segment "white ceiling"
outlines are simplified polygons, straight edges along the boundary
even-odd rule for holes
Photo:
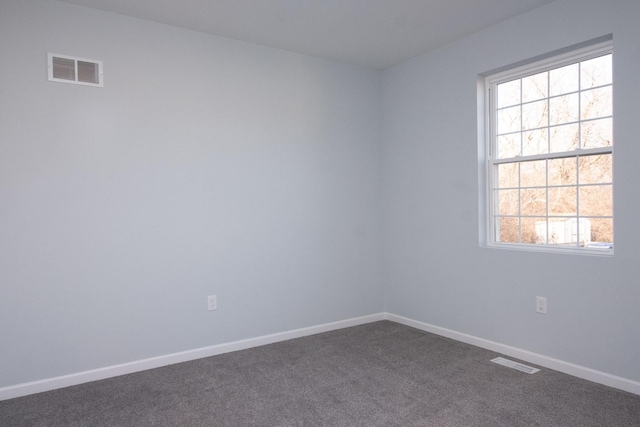
[[[62,0],[70,3],[90,7],[263,45],[324,58],[382,69],[389,67],[509,18],[548,3],[554,0]]]

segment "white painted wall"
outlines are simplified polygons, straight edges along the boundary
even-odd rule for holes
[[[380,72],[331,62],[47,0],[1,0],[0,7],[0,274],[0,387],[369,314],[381,312]],[[101,89],[47,81],[47,52],[104,60],[105,86]],[[218,294],[219,311],[206,311],[206,295]]]
[[[537,353],[636,381],[640,380],[640,219],[638,119],[640,115],[640,85],[637,78],[640,67],[640,1],[560,0],[490,28],[465,39],[383,72],[384,139],[383,198],[386,311],[417,320]],[[608,34],[614,37],[615,179],[615,257],[609,258],[518,252],[479,247],[477,83],[478,74]],[[535,296],[548,297],[548,315],[535,314]]]

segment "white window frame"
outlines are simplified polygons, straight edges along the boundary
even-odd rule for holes
[[[480,204],[481,208],[481,219],[484,218],[484,224],[481,223],[481,246],[493,248],[539,252],[588,255],[613,256],[614,248],[584,247],[577,244],[573,246],[564,246],[548,244],[516,243],[496,241],[495,211],[497,208],[494,199],[494,189],[497,184],[496,164],[508,162],[493,156],[497,151],[497,138],[496,134],[497,124],[496,109],[497,95],[497,85],[506,82],[608,54],[613,54],[613,41],[609,40],[567,51],[533,62],[490,74],[484,77],[484,134],[484,153],[485,172],[482,184],[485,190],[484,199]],[[585,149],[580,148],[572,151],[570,157],[583,155],[600,154],[611,154],[613,160],[615,142],[608,147]],[[521,156],[521,161],[559,158],[565,157],[568,152],[548,154]],[[616,215],[612,212],[612,222]],[[616,180],[612,179],[612,188]]]
[[[103,62],[99,60],[90,59],[52,53],[48,53],[48,80],[50,81],[96,87],[104,87],[104,79]],[[54,58],[60,58],[74,61],[74,79],[66,79],[54,77],[54,71],[53,62]],[[78,62],[84,62],[97,65],[98,69],[98,82],[96,83],[82,81],[78,80]]]

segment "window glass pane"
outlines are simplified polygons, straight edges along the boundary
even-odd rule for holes
[[[543,72],[538,74],[526,77],[522,79],[522,102],[534,101],[548,97],[548,72]]]
[[[536,244],[548,244],[548,220],[545,218],[535,218],[536,240]]]
[[[561,152],[574,150],[578,148],[579,138],[579,126],[576,122],[576,124],[557,126],[550,128],[550,152]]]
[[[546,128],[531,131],[523,132],[523,155],[527,156],[528,155],[544,154],[548,153],[548,129]]]
[[[85,61],[78,61],[78,81],[83,82],[99,84],[99,68],[97,63],[83,62]]]
[[[529,103],[522,105],[522,125],[523,129],[530,129],[539,128],[544,126],[548,126],[548,101],[546,100]]]
[[[522,218],[522,243],[537,244],[547,244],[547,227],[546,220],[543,216],[538,218]]]
[[[533,161],[521,162],[520,169],[520,186],[523,187],[546,186],[546,160],[539,160],[537,161]]]
[[[549,185],[571,185],[577,183],[577,168],[575,156],[570,158],[552,159],[548,160],[548,181]]]
[[[581,130],[581,139],[583,148],[595,148],[612,146],[613,142],[612,127],[612,118],[607,118],[603,119],[594,120],[582,123]]]
[[[546,189],[540,189],[537,188],[533,189],[521,189],[521,211],[523,216],[535,216],[546,215]]]
[[[577,229],[576,225],[577,221],[576,218],[550,218],[548,221],[548,234],[549,244],[561,246],[576,246],[577,240]]]
[[[612,216],[613,212],[612,207],[612,185],[593,185],[589,186],[579,186],[579,216]]]
[[[520,155],[520,145],[521,133],[516,133],[514,134],[503,135],[498,137],[498,158],[509,158],[514,157]]]
[[[577,214],[577,192],[576,187],[573,186],[569,187],[559,187],[549,188],[548,192],[549,214],[551,216],[569,216]]]
[[[589,219],[583,218],[576,219],[571,219],[571,234],[572,242],[576,243],[580,246],[586,246],[590,241],[591,229],[590,227],[591,223]]]
[[[583,89],[610,84],[612,83],[612,67],[611,54],[585,61],[580,64],[581,89]]]
[[[72,59],[61,58],[57,57],[53,57],[52,60],[53,73],[53,77],[59,79],[71,80],[75,80],[75,61]]]
[[[553,98],[550,99],[550,124],[554,125],[578,121],[579,117],[579,97],[577,93]]]
[[[498,85],[498,103],[497,101],[498,108],[502,108],[518,104],[521,102],[520,93],[520,79],[515,80]]]
[[[500,242],[519,243],[519,230],[520,224],[518,218],[506,217],[496,217],[496,234],[495,239]]]
[[[570,65],[555,69],[550,71],[550,86],[549,91],[551,96],[559,95],[578,91],[579,87],[579,64],[572,64]]]
[[[497,191],[498,211],[499,215],[519,215],[519,190],[501,190]]]
[[[591,242],[600,242],[613,243],[613,220],[609,218],[590,218],[591,238]]]
[[[612,183],[613,178],[612,163],[612,154],[604,154],[602,155],[581,156],[579,159],[579,184],[595,184]]]
[[[613,139],[612,124],[612,71],[610,46],[601,46],[588,51],[585,55],[602,55],[598,57],[574,56],[575,63],[550,70],[542,61],[537,69],[529,68],[532,75],[514,73],[511,81],[494,85],[496,102],[489,116],[493,118],[490,134],[494,136],[495,159],[489,177],[491,199],[489,205],[492,214],[494,236],[489,236],[493,242],[521,243],[520,247],[526,245],[545,245],[576,250],[583,247],[612,248],[613,233],[612,154]],[[598,154],[582,155],[580,149],[598,151]],[[563,55],[557,59],[565,61],[568,57]],[[491,76],[486,81],[491,84]]]
[[[498,188],[511,188],[518,187],[519,183],[519,165],[516,161],[516,163],[512,163],[502,164],[498,165]]]
[[[584,120],[588,119],[608,116],[612,115],[612,86],[607,86],[602,88],[588,90],[581,93],[581,119]]]
[[[497,134],[503,134],[518,131],[521,129],[521,109],[520,105],[515,107],[511,107],[499,110],[498,111],[497,120],[498,118],[497,129]]]

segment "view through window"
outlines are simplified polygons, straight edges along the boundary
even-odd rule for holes
[[[525,71],[506,73],[486,78],[489,94],[490,140],[488,150],[489,213],[488,242],[498,245],[526,246],[598,252],[611,252],[613,248],[613,164],[612,58],[611,44],[546,61],[542,64],[529,66]]]

